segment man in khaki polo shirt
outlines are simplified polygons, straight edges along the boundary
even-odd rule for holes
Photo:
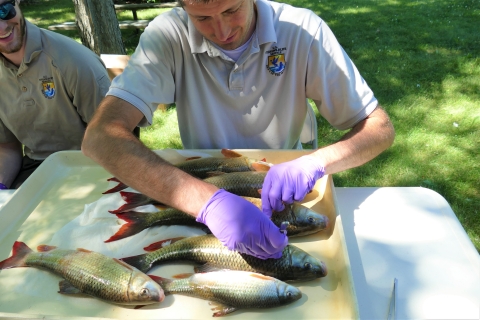
[[[110,82],[107,72],[100,58],[89,49],[69,38],[37,27],[24,19],[19,6],[19,0],[0,0],[0,80],[2,91],[0,98],[0,189],[19,187],[47,156],[55,152],[63,150],[79,150],[86,126],[91,119],[96,108],[108,90]]]
[[[268,0],[178,0],[183,8],[176,8],[154,19],[145,30],[138,46],[121,76],[116,78],[86,132],[82,148],[85,154],[98,162],[123,182],[150,197],[188,213],[207,226],[218,239],[229,248],[261,258],[279,258],[288,240],[269,219],[273,211],[281,210],[285,204],[301,200],[323,174],[330,174],[361,165],[375,157],[393,143],[394,130],[387,115],[379,105],[373,93],[323,20],[310,10]],[[297,147],[307,111],[306,98],[314,101],[322,117],[337,129],[350,131],[339,141],[292,161],[273,166],[266,176],[261,193],[263,212],[243,199],[190,176],[169,164],[136,140],[131,131],[137,125],[149,125],[158,104],[175,102],[182,142],[186,148],[289,149]]]

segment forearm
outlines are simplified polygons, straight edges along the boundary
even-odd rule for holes
[[[365,119],[356,125],[336,143],[320,149],[312,153],[325,168],[325,174],[331,174],[359,166],[371,160],[392,145],[395,134],[393,126],[388,116],[380,106]]]
[[[132,133],[133,129],[143,116],[137,109],[124,101],[113,97],[107,97],[102,103],[87,129],[82,147],[83,152],[124,183],[144,194],[161,202],[174,207],[190,214],[196,216],[202,207],[210,198],[216,192],[217,188],[191,176],[171,165],[141,143]],[[115,108],[109,107],[114,104]]]
[[[10,143],[0,144],[0,183],[2,183],[8,187],[10,187],[14,180],[20,170],[22,162],[22,145],[17,141]]]

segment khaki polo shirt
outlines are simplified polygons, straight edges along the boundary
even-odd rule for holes
[[[86,126],[91,119],[94,112],[108,90],[110,82],[107,72],[100,58],[86,47],[67,37],[47,30],[40,29],[26,20],[27,36],[27,42],[24,59],[18,68],[12,64],[0,54],[0,80],[2,91],[0,98],[0,143],[12,142],[16,139],[24,145],[25,154],[32,159],[44,159],[54,152],[64,150],[79,150]]]
[[[320,113],[333,127],[344,130],[350,128],[370,114],[377,106],[376,98],[324,21],[311,11],[271,1],[256,0],[257,18],[255,33],[249,46],[236,62],[228,57],[198,33],[182,8],[176,8],[154,19],[142,34],[139,45],[122,74],[114,79],[108,95],[114,95],[131,103],[145,115],[142,125],[152,124],[152,115],[159,103],[176,103],[181,138],[185,148],[197,148],[292,149],[297,145],[307,112],[306,98],[314,99]]]

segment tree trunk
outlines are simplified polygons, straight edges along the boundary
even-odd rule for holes
[[[126,54],[126,52],[122,39],[114,6],[113,0],[73,0],[75,6],[76,22],[79,28],[82,44],[89,48],[97,54]]]

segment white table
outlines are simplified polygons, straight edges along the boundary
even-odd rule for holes
[[[398,279],[396,310],[396,319],[480,319],[480,257],[446,200],[436,192],[423,188],[397,188],[335,188],[338,208],[342,219],[359,306],[361,319],[386,319],[391,296],[394,278]],[[14,190],[1,190],[0,195],[0,206],[13,195]]]
[[[335,192],[344,229],[359,306],[361,319],[386,319],[393,286],[393,279],[398,278],[396,308],[397,319],[480,319],[480,257],[446,200],[436,192],[425,188],[410,187],[396,188],[336,188]]]

